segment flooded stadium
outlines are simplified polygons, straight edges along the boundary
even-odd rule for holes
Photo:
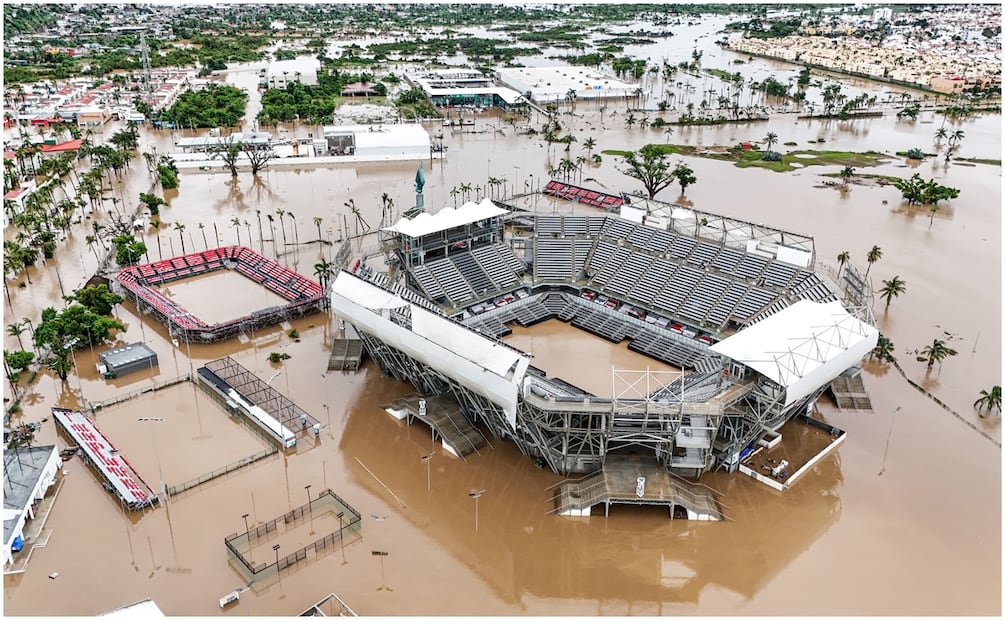
[[[780,173],[688,157],[698,181],[687,188],[686,205],[813,237],[818,265],[845,251],[864,269],[867,250],[878,244],[884,255],[870,270],[873,283],[897,275],[908,283],[908,291],[885,310],[876,302],[877,327],[892,340],[906,375],[977,427],[973,429],[908,384],[895,367],[866,362],[862,375],[875,413],[848,413],[821,399],[816,417],[847,432],[845,443],[782,493],[737,473],[712,472],[700,480],[720,493],[727,521],[713,523],[669,519],[665,508],[620,505],[579,519],[550,515],[552,489],[561,479],[510,442],[489,436],[489,445],[462,459],[447,453],[426,426],[392,418],[383,407],[416,391],[366,361],[358,372],[326,371],[339,320],[322,311],[212,344],[181,340],[126,300],[114,313],[127,327],[117,344],[143,341],[159,355],[158,367],[106,381],[95,368],[104,345],[76,352],[77,369],[64,383],[46,371],[22,399],[25,421],[43,421],[36,442],[66,446],[49,413],[51,407],[74,408],[132,396],[97,410],[92,418],[151,488],[179,484],[263,450],[268,444],[188,381],[150,392],[219,358],[230,357],[321,422],[320,434],[301,433],[295,445],[165,499],[159,508],[127,512],[78,456],[68,460],[47,527],[48,545],[32,550],[28,572],[5,577],[4,608],[7,615],[92,615],[149,597],[168,615],[296,615],[334,591],[360,615],[560,615],[695,614],[720,615],[999,615],[1001,611],[1001,431],[998,417],[980,418],[971,404],[979,391],[1001,381],[1001,171],[996,165],[926,162],[919,170],[962,190],[929,224],[928,211],[903,205],[895,188],[852,185],[846,192],[820,186],[823,167]],[[259,177],[187,171],[161,214],[161,231],[144,231],[150,260],[226,245],[243,244],[313,279],[315,263],[331,257],[336,241],[361,227],[342,204],[352,197],[368,227],[381,225],[381,194],[388,193],[401,211],[413,205],[416,162],[270,169]],[[461,204],[451,188],[504,177],[507,197],[543,187],[562,147],[497,130],[498,116],[491,112],[475,121],[480,133],[446,133],[447,159],[425,163],[425,204],[430,211]],[[360,537],[253,580],[229,555],[223,539],[283,516],[329,488],[362,515]],[[907,176],[909,166],[892,153],[926,143],[940,119],[925,112],[910,129],[893,117],[842,121],[773,116],[769,122],[677,130],[671,141],[710,146],[762,139],[767,131],[800,145],[825,137],[828,149],[888,152],[890,160],[869,173]],[[534,356],[534,365],[599,396],[612,395],[611,369],[672,368],[554,320],[528,328],[516,327],[505,342]],[[32,283],[12,291],[6,322],[39,315],[93,275],[98,262],[82,231],[74,231],[54,259],[29,270]],[[279,297],[231,272],[179,281],[172,294],[215,322],[272,304]],[[597,138],[597,149],[632,149],[667,139],[657,130],[632,128],[588,103],[561,120],[575,134]],[[966,157],[1000,158],[1001,117],[989,114],[961,121]],[[639,189],[606,155],[602,164],[584,167],[582,185],[614,193]],[[276,561],[312,539],[301,531],[253,549],[254,561]],[[535,213],[601,215],[600,210],[534,193],[528,203]],[[939,336],[960,352],[929,371],[912,353]],[[142,166],[135,166],[113,192],[127,206],[152,183]],[[140,144],[169,152],[174,141],[193,132],[143,130]],[[373,252],[375,236],[351,240],[354,257]],[[325,534],[342,524],[326,513],[310,526]],[[237,589],[241,600],[221,611],[218,600]],[[669,203],[679,198],[676,184],[656,197]],[[273,233],[261,224],[264,215],[278,215]],[[281,365],[267,360],[273,351],[290,355]],[[314,128],[288,127],[287,133],[304,136]],[[384,270],[379,254],[367,263]]]

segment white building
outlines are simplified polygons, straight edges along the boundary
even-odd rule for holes
[[[321,147],[328,151],[318,155],[349,155],[358,157],[361,161],[412,160],[429,158],[431,153],[431,141],[428,133],[420,124],[394,124],[392,125],[360,125],[326,126],[323,130],[324,143]]]
[[[297,58],[299,59],[276,61],[270,63],[267,72],[267,88],[285,88],[289,83],[299,82],[305,85],[314,86],[318,85],[318,72],[320,68],[320,62],[315,58]]]
[[[568,66],[570,67],[535,67],[501,68],[497,71],[499,78],[502,83],[520,93],[530,92],[533,100],[539,103],[565,100],[570,91],[574,92],[577,99],[613,98],[630,96],[637,87],[590,68]]]
[[[521,104],[523,100],[521,93],[507,87],[499,86],[479,71],[463,69],[443,69],[430,71],[412,78],[412,82],[419,86],[435,105],[444,106],[475,105],[485,107],[495,106],[505,109]]]
[[[889,22],[892,21],[892,8],[878,8],[873,11],[872,20],[875,24],[881,21],[885,21]]]
[[[25,525],[28,520],[35,518],[34,503],[45,496],[46,492],[56,481],[55,477],[60,464],[60,459],[55,445],[48,445],[4,451],[3,515],[4,521],[4,539],[3,550],[5,567],[14,563],[12,547],[16,542],[23,543]]]

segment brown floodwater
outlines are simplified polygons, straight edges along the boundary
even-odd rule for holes
[[[211,326],[270,307],[286,305],[288,301],[281,296],[235,271],[225,269],[172,282],[157,288],[161,293]]]
[[[502,440],[461,462],[436,447],[428,469],[420,457],[431,450],[428,428],[391,419],[380,406],[414,391],[366,363],[358,373],[325,373],[333,332],[329,316],[319,313],[211,345],[170,341],[168,330],[125,303],[114,312],[128,327],[116,342],[76,351],[78,370],[64,383],[44,372],[25,391],[22,420],[44,421],[38,442],[58,442],[48,408],[101,402],[172,379],[228,354],[323,422],[321,436],[167,500],[161,509],[126,515],[77,457],[66,463],[66,479],[48,522],[49,544],[33,552],[27,574],[5,577],[4,608],[7,615],[91,615],[150,596],[168,615],[291,615],[334,591],[359,613],[371,615],[579,615],[607,614],[816,615],[1001,614],[1001,450],[909,386],[895,369],[868,365],[865,376],[876,414],[841,413],[821,402],[819,416],[849,433],[843,445],[782,494],[744,477],[711,474],[702,480],[723,492],[728,523],[671,521],[663,508],[615,506],[609,517],[563,518],[549,515],[549,487],[560,480]],[[929,225],[928,213],[905,207],[896,189],[853,185],[847,193],[819,187],[824,166],[781,174],[702,159],[686,159],[698,178],[685,197],[695,207],[814,236],[819,261],[830,263],[844,249],[864,269],[866,251],[878,244],[884,252],[869,274],[875,286],[897,274],[908,289],[885,310],[877,299],[878,325],[893,341],[906,374],[999,441],[999,418],[979,418],[971,402],[1001,378],[1001,167],[927,162],[914,169],[896,158],[863,172],[907,176],[916,171],[962,191]],[[261,177],[185,171],[161,212],[162,226],[144,231],[150,260],[186,251],[239,241],[309,276],[330,247],[318,244],[358,225],[343,203],[352,197],[368,225],[378,226],[385,191],[401,210],[413,204],[415,163],[268,169]],[[97,411],[97,420],[151,485],[157,485],[158,463],[171,484],[261,449],[261,445],[216,405],[184,384]],[[223,537],[242,531],[246,512],[253,527],[305,503],[308,483],[314,492],[329,486],[363,515],[362,539],[336,550],[256,584],[223,613],[217,599],[250,581],[228,558]],[[505,130],[444,135],[448,158],[425,166],[425,203],[431,210],[456,203],[451,188],[504,177],[506,194],[543,185],[563,150]],[[677,129],[670,141],[711,146],[761,138],[770,130],[803,148],[823,136],[826,149],[890,152],[929,145],[940,120],[925,113],[913,124],[889,118],[852,121],[804,121],[789,115],[750,125]],[[54,260],[30,270],[31,285],[8,280],[13,304],[3,308],[7,324],[61,304],[61,292],[81,286],[98,262],[84,237],[150,188],[150,177],[137,161],[96,213],[75,229]],[[579,137],[569,153],[586,154],[581,142],[595,136],[596,152],[667,141],[662,131],[624,127],[625,106],[582,104],[559,120]],[[535,338],[514,327],[514,342],[531,337],[536,363],[573,383],[593,381],[573,371],[589,336],[571,328],[564,338]],[[159,367],[105,382],[95,370],[97,352],[134,340],[145,342],[159,354]],[[1000,116],[980,116],[952,125],[967,132],[959,155],[1001,158]],[[584,166],[583,184],[622,192],[638,188],[605,154],[601,164]],[[946,338],[958,354],[930,371],[910,353],[937,338]],[[215,290],[189,303],[208,309],[241,296],[243,284],[211,280]],[[141,143],[164,153],[186,132],[147,131]],[[628,362],[617,356],[590,366],[598,386],[610,385],[610,366]],[[541,199],[539,212],[593,212],[587,207]],[[280,366],[266,360],[273,350],[292,356]],[[478,504],[477,531],[471,489],[486,489]],[[289,127],[287,134],[306,135],[318,128]],[[383,582],[376,550],[386,551]],[[146,416],[165,417],[165,423],[137,423]],[[678,185],[658,197],[677,200]],[[18,348],[17,338],[7,335],[5,349]]]

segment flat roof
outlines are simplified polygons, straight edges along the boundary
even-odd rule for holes
[[[4,543],[8,544],[18,519],[30,501],[30,496],[36,487],[52,455],[57,449],[55,445],[45,445],[4,451],[4,474],[3,489],[4,525]],[[7,519],[10,514],[13,518]]]
[[[572,89],[580,94],[609,90],[632,90],[637,86],[622,81],[613,76],[602,73],[592,68],[584,67],[560,66],[562,67],[523,67],[513,68],[509,67],[497,69],[501,80],[507,83],[514,81],[527,85],[532,92],[551,93],[558,92],[563,94]]]
[[[396,232],[414,238],[472,223],[481,220],[506,214],[507,210],[497,206],[489,199],[485,198],[481,203],[468,202],[457,208],[447,207],[434,214],[423,212],[411,219],[403,218],[391,226],[382,230]]]
[[[247,134],[241,133],[234,133],[227,136],[206,136],[182,138],[176,142],[176,146],[183,148],[202,146],[208,147],[222,145],[227,143],[231,140],[236,143],[241,142],[256,144],[267,144],[271,141],[272,135],[267,132],[251,132]]]
[[[136,361],[152,359],[158,358],[156,352],[142,342],[137,342],[115,349],[100,353],[98,358],[112,369]]]
[[[801,300],[711,346],[711,350],[745,365],[786,388],[786,406],[832,380],[874,348],[878,337],[878,330],[849,313],[839,301],[820,303],[807,300]]]
[[[332,128],[338,130],[349,128],[354,136],[356,149],[391,147],[421,147],[427,153],[431,144],[428,132],[420,124],[389,124],[387,125],[373,125],[339,126]],[[326,130],[325,135],[332,133],[349,133],[338,131],[329,132]]]
[[[420,79],[417,81],[430,96],[469,95],[481,95],[496,94],[508,104],[516,103],[522,98],[522,94],[508,87],[500,86],[490,86],[468,87],[461,86],[449,87],[440,87],[430,84],[428,80]]]

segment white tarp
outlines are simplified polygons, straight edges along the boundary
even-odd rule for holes
[[[801,300],[796,303],[713,345],[711,350],[745,365],[786,388],[786,406],[828,383],[857,362],[875,347],[879,330],[848,313],[838,301],[823,303]]]
[[[396,295],[378,287],[372,285],[356,277],[340,272],[332,285],[332,295],[338,294],[347,298],[358,304],[370,309],[395,308],[405,306],[408,302]]]
[[[422,213],[411,219],[402,219],[393,225],[383,230],[391,231],[415,238],[486,219],[506,214],[508,211],[495,205],[490,199],[486,198],[479,203],[468,202],[458,208],[447,207],[434,214]]]
[[[419,307],[412,307],[412,331],[417,334],[442,346],[500,376],[505,376],[511,367],[523,356],[513,349],[489,339],[474,331],[441,316],[436,315]]]

